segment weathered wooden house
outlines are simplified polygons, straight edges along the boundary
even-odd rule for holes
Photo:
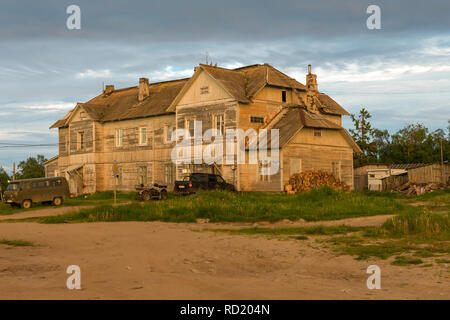
[[[199,64],[190,78],[150,84],[148,79],[141,78],[138,86],[124,89],[116,89],[111,84],[98,96],[84,103],[80,103],[64,117],[50,127],[59,129],[59,156],[47,164],[53,169],[47,171],[47,175],[66,175],[73,193],[89,193],[112,189],[116,182],[112,174],[112,166],[115,161],[119,168],[118,190],[133,190],[137,184],[163,183],[172,186],[174,181],[192,172],[217,172],[240,191],[281,191],[291,174],[309,169],[319,169],[333,172],[349,185],[353,187],[353,153],[361,151],[342,125],[341,117],[348,114],[341,106],[327,95],[319,92],[316,77],[309,68],[306,78],[306,86],[267,64],[231,69]],[[203,131],[213,127],[223,134],[228,129],[279,129],[279,169],[276,175],[260,175],[260,167],[268,164],[228,163],[208,165],[204,163],[192,164],[175,164],[171,159],[171,152],[175,145],[171,140],[172,131],[180,127],[194,132],[197,121],[201,121]]]

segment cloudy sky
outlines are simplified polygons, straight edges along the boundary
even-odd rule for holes
[[[307,65],[312,64],[314,73],[318,75],[319,89],[329,94],[350,112],[354,113],[364,106],[372,113],[374,127],[393,132],[408,123],[420,122],[432,129],[447,128],[450,111],[450,1],[438,0],[399,0],[377,1],[345,0],[335,1],[271,0],[229,0],[149,1],[3,0],[0,4],[0,165],[10,171],[13,161],[17,162],[38,153],[51,157],[57,153],[57,130],[48,130],[49,126],[79,102],[85,101],[100,93],[103,84],[114,84],[117,88],[137,85],[139,76],[149,77],[151,82],[190,76],[195,66],[204,62],[206,53],[218,66],[231,67],[267,62],[303,83]],[[67,8],[71,3],[81,7],[81,30],[68,30],[66,26]],[[366,10],[369,5],[378,5],[381,9],[381,30],[369,30],[366,26],[367,15]],[[5,143],[43,145],[38,147],[5,147]],[[343,123],[348,129],[352,123],[347,119]]]

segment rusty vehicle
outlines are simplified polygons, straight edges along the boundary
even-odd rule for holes
[[[163,185],[156,184],[152,184],[154,185],[149,187],[143,185],[137,186],[136,189],[138,191],[136,195],[136,200],[141,201],[160,200],[164,200],[168,198],[167,186]]]
[[[8,186],[3,195],[3,202],[9,204],[13,207],[29,208],[36,203],[48,203],[57,206],[61,205],[65,199],[67,199],[70,195],[68,183],[64,177],[53,177],[51,178],[44,178],[26,179],[10,181]]]

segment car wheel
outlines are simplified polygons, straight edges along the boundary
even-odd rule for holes
[[[53,205],[56,206],[60,206],[62,203],[62,198],[58,197],[53,200]]]
[[[165,200],[169,198],[168,197],[167,191],[163,190],[162,192],[161,190],[160,198],[161,200]]]
[[[32,204],[32,201],[30,200],[24,200],[22,203],[22,208],[26,208],[25,209],[31,208]]]

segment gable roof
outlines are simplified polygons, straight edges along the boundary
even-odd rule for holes
[[[201,64],[200,63],[200,68],[204,70],[222,85],[226,90],[230,94],[234,97],[240,102],[247,103],[251,102],[247,95],[246,90],[246,75],[242,72],[237,72],[233,70]]]
[[[279,129],[279,146],[282,147],[288,143],[302,128],[318,128],[330,130],[337,130],[341,131],[345,138],[351,145],[355,152],[362,152],[358,145],[354,141],[353,139],[343,127],[329,120],[324,118],[317,114],[312,113],[306,110],[305,106],[291,105],[283,108],[275,118],[267,125],[267,129]],[[268,147],[270,144],[270,137],[268,137]]]
[[[93,120],[102,122],[123,120],[139,118],[160,115],[171,113],[167,109],[189,79],[182,79],[178,80],[155,83],[151,83],[149,87],[149,96],[142,101],[138,101],[138,86],[116,90],[109,94],[101,94],[85,103],[80,103],[70,112],[64,117],[53,124],[50,128],[63,127],[67,125],[75,109],[79,106],[85,110]]]
[[[103,93],[84,103],[76,104],[81,106],[93,120],[103,122],[125,120],[174,113],[175,106],[197,77],[200,71],[204,71],[209,75],[232,97],[242,103],[250,103],[253,97],[266,86],[273,86],[293,89],[301,102],[300,92],[305,92],[307,87],[268,64],[258,64],[232,69],[223,68],[210,65],[200,64],[191,78],[149,84],[149,96],[142,101],[138,101],[138,86],[115,90],[108,94]],[[337,102],[324,93],[317,93],[316,104],[322,113],[337,115],[350,115]],[[50,128],[58,128],[67,126],[73,114],[74,109],[52,125]],[[305,116],[305,121],[310,122],[315,119]]]
[[[252,97],[263,88],[267,85],[282,87],[287,88],[294,88],[301,91],[306,91],[306,86],[302,84],[296,80],[290,77],[273,67],[269,64],[265,63],[266,64],[260,65],[258,64],[234,69],[232,70],[245,73],[248,82],[247,89],[247,93],[249,97]]]
[[[316,100],[316,103],[318,107],[323,113],[337,115],[350,115],[347,111],[334,100],[330,97],[327,95],[323,93],[318,93],[318,96]]]

